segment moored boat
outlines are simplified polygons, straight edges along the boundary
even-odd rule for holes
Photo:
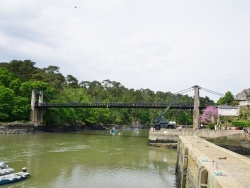
[[[116,131],[115,127],[114,127],[110,130],[110,134],[115,135]]]
[[[18,173],[13,173],[5,175],[0,176],[0,185],[2,185],[16,182],[26,179],[31,175],[27,172],[16,172]]]
[[[1,185],[17,182],[28,178],[31,175],[27,172],[27,168],[25,167],[22,168],[22,172],[20,172],[14,173],[14,169],[12,168],[11,168],[3,162],[0,162],[0,185]]]
[[[0,162],[0,176],[12,173],[13,171],[14,173],[14,169],[12,168],[11,168],[3,162]]]

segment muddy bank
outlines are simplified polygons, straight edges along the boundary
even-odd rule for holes
[[[148,146],[158,147],[163,148],[173,149],[177,149],[177,147],[178,143],[148,143]]]
[[[0,134],[19,134],[34,133],[40,131],[38,128],[34,127],[33,123],[28,122],[22,123],[24,122],[13,122],[9,123],[0,123]]]
[[[128,128],[132,128],[149,129],[149,126],[144,125],[136,126],[119,125],[107,124],[106,125],[100,124],[95,124],[75,125],[48,125],[34,126],[34,124],[30,122],[24,122],[26,123],[20,122],[13,122],[9,123],[0,123],[0,134],[21,134],[34,133],[49,132],[58,133],[75,132],[79,132],[89,130],[109,130],[113,128],[126,130]]]
[[[1,125],[0,128],[0,134],[18,134],[37,133],[48,132],[59,133],[74,132],[78,132],[86,130],[106,130],[106,128],[102,126],[98,125],[91,125],[82,127],[82,126],[61,125],[59,126],[36,126],[28,124],[14,124],[10,125]]]

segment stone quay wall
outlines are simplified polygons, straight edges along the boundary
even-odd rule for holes
[[[250,134],[248,133],[244,133],[244,131],[240,130],[214,130],[202,129],[194,130],[190,128],[185,128],[181,130],[182,131],[175,129],[162,129],[159,131],[152,129],[149,131],[149,135],[148,144],[150,146],[160,147],[171,148],[176,149],[179,136],[197,136],[201,138],[203,138],[209,141],[222,147],[243,155],[250,155]]]
[[[211,143],[199,137],[195,136],[180,136],[178,145],[177,154],[178,157],[176,165],[177,183],[177,187],[184,188],[204,187],[223,188],[242,188],[249,187],[250,183],[250,159],[244,156],[235,153]]]
[[[150,129],[149,134],[149,138],[148,142],[151,143],[177,143],[179,138],[179,136],[196,136],[207,139],[210,138],[219,138],[224,137],[230,139],[242,139],[242,140],[246,139],[246,134],[244,134],[244,131],[240,130],[214,130],[202,129],[194,130],[190,128],[185,128],[180,131],[181,130],[175,129],[163,129],[162,127],[162,129],[158,131],[154,129]]]

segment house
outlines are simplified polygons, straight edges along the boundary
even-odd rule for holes
[[[240,106],[250,105],[250,88],[246,89],[245,89],[241,92],[237,94],[235,100],[238,101]]]

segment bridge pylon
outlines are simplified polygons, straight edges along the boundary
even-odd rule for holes
[[[33,88],[31,98],[31,113],[30,118],[32,122],[33,122],[35,126],[39,126],[41,124],[43,120],[43,116],[42,109],[36,108],[35,109],[36,97],[36,92]],[[40,91],[39,94],[38,104],[42,104],[43,102],[43,91]]]
[[[196,85],[194,87],[193,85],[194,91],[194,102],[193,117],[193,129],[195,130],[200,128],[200,109],[199,111],[200,106],[200,102],[199,91],[200,87]]]

